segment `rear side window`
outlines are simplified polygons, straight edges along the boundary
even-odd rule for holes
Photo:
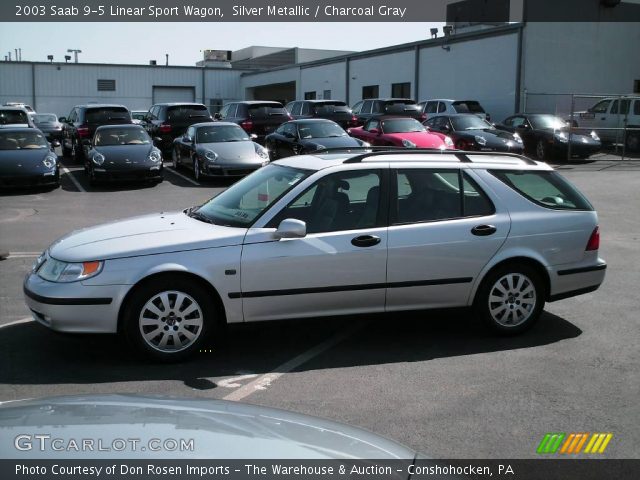
[[[167,120],[172,121],[195,120],[199,121],[208,119],[210,115],[207,109],[204,105],[181,105],[179,106],[171,106],[167,108]]]
[[[260,118],[267,118],[271,116],[286,116],[287,113],[284,107],[278,105],[270,104],[252,104],[248,106],[248,113],[249,117]]]
[[[529,200],[545,208],[561,210],[593,210],[592,206],[584,196],[572,185],[559,174],[553,171],[489,170],[490,173]]]
[[[90,108],[85,111],[85,121],[90,124],[95,123],[102,123],[117,120],[130,120],[130,113],[125,107],[108,107],[102,108]]]
[[[485,113],[485,111],[477,101],[460,101],[458,102],[453,102],[452,105],[457,113]]]

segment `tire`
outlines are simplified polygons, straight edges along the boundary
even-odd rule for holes
[[[129,343],[135,351],[150,359],[162,362],[173,362],[182,360],[197,352],[209,334],[219,330],[221,316],[217,315],[217,310],[211,302],[211,295],[201,285],[186,278],[163,276],[140,286],[132,295],[123,312],[124,331]]]
[[[540,138],[536,144],[535,154],[537,160],[544,161],[547,159],[548,155],[548,149],[544,140]]]
[[[62,156],[68,158],[72,157],[71,156],[71,149],[65,147],[64,138],[61,142]]]
[[[73,142],[71,150],[70,157],[73,163],[78,163],[82,161],[84,161],[84,154],[82,145],[78,145],[77,142]]]
[[[537,271],[528,265],[516,264],[511,264],[500,267],[489,273],[480,286],[474,304],[474,308],[476,312],[490,329],[502,335],[511,335],[520,333],[532,327],[540,317],[545,303],[545,296],[544,283]]]
[[[172,152],[172,168],[176,170],[179,168],[180,164],[178,161],[178,153],[177,149],[173,149]]]
[[[200,181],[200,165],[199,160],[196,155],[193,159],[193,176],[196,181]]]
[[[634,132],[628,132],[625,139],[625,146],[628,152],[636,152],[640,151],[640,132],[632,131]]]

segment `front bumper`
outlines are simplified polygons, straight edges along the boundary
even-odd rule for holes
[[[9,188],[13,187],[17,188],[24,187],[54,186],[59,184],[59,173],[56,169],[55,173],[44,175],[45,174],[12,176],[13,175],[0,176],[0,187],[4,187]]]
[[[74,333],[117,333],[119,308],[129,286],[123,285],[93,286],[85,285],[81,282],[65,283],[55,283],[44,280],[35,274],[29,273],[25,279],[23,286],[25,302],[36,321],[49,328],[56,331]]]
[[[130,169],[105,169],[97,167],[93,167],[93,172],[96,179],[102,181],[143,181],[147,180],[152,181],[159,181],[163,179],[162,166],[157,169],[151,170],[150,168]]]
[[[241,176],[245,176],[257,170],[262,167],[262,164],[254,164],[256,165],[248,164],[244,165],[240,164],[206,164],[201,166],[201,175],[209,177],[220,177]]]

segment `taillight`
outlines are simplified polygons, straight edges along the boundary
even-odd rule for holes
[[[245,120],[240,123],[240,126],[248,133],[250,133],[253,128],[253,122],[250,120]]]
[[[596,226],[591,235],[588,242],[585,250],[588,251],[594,251],[599,249],[600,239],[600,237],[599,226]]]
[[[353,115],[348,123],[353,126],[358,126],[358,121],[357,116]]]
[[[161,124],[159,127],[159,132],[162,133],[171,133],[172,129],[171,125],[167,124]]]
[[[78,127],[77,130],[78,137],[82,138],[87,137],[89,137],[89,128],[87,127]]]
[[[422,113],[419,118],[420,123],[421,122],[424,122],[427,118],[427,117],[425,113]]]
[[[293,120],[293,118],[291,114],[289,113],[287,113],[287,116],[289,120]]]

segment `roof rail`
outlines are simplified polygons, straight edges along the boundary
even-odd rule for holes
[[[367,147],[340,147],[324,148],[314,151],[313,154],[324,153],[346,153],[363,152],[342,162],[346,164],[355,163],[359,163],[368,157],[384,155],[391,155],[400,153],[405,154],[422,154],[426,153],[447,154],[456,156],[461,163],[473,163],[468,155],[479,156],[493,156],[498,155],[511,157],[523,161],[529,165],[538,165],[535,161],[524,156],[512,153],[499,152],[469,151],[455,150],[435,148],[412,148],[389,146],[371,146]]]

